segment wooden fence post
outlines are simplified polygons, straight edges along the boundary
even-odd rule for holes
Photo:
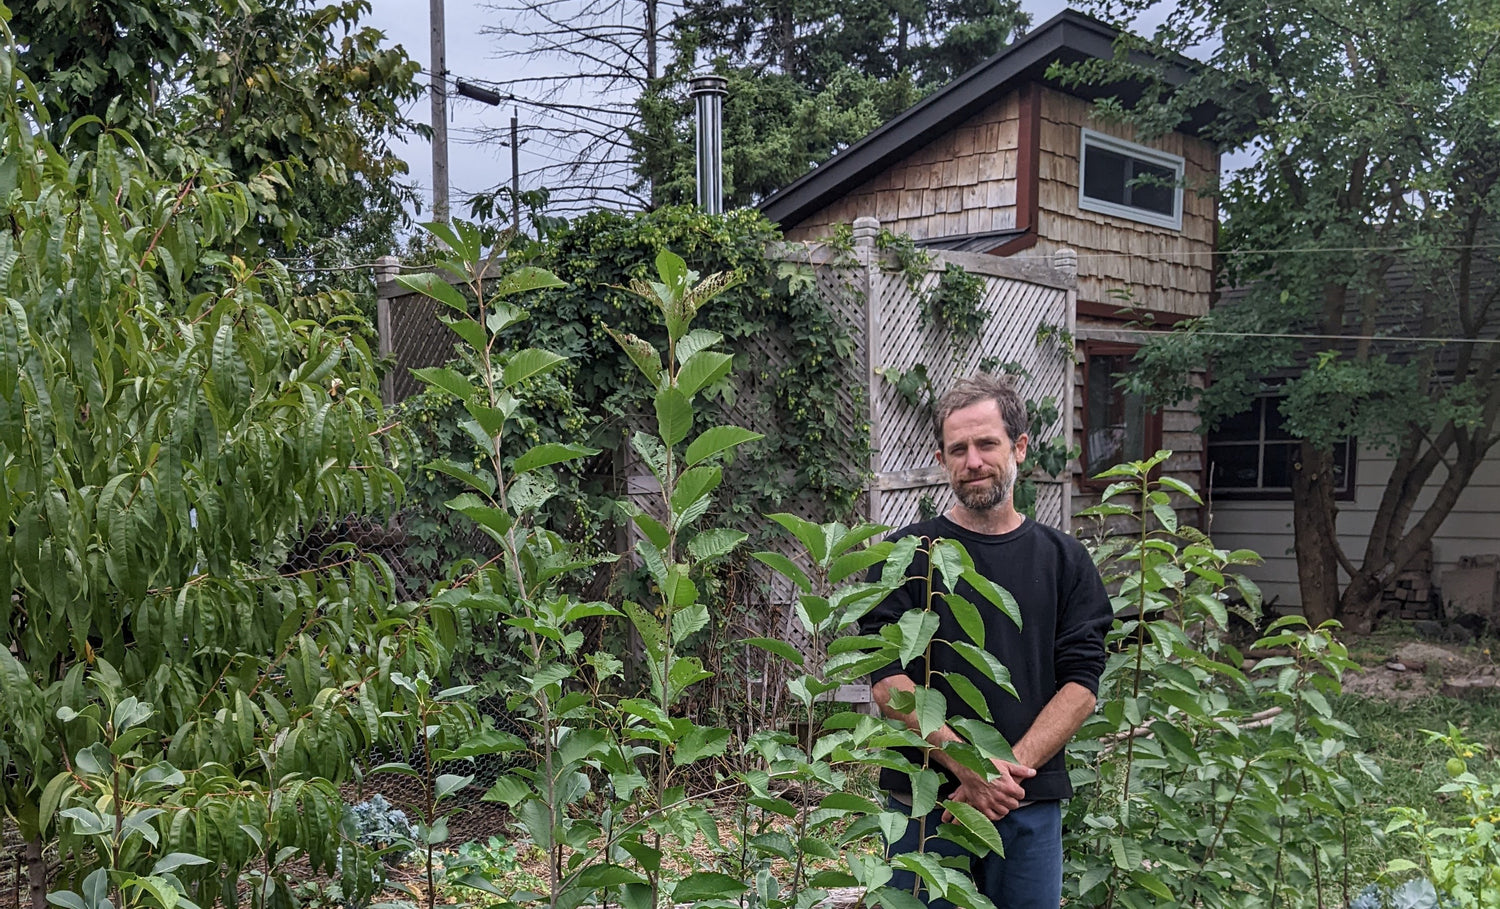
[[[879,220],[873,217],[860,217],[853,222],[853,247],[860,269],[859,284],[864,296],[865,361],[863,365],[871,454],[871,461],[868,467],[871,479],[867,484],[867,519],[875,523],[884,523],[882,495],[876,477],[881,469],[881,428],[878,387],[879,378],[875,372],[877,351],[881,348],[879,302],[880,261],[876,244],[881,228]]]

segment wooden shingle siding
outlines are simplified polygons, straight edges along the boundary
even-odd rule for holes
[[[1050,254],[1060,247],[1074,248],[1079,254],[1079,301],[1114,304],[1121,300],[1120,291],[1128,291],[1135,306],[1174,313],[1196,315],[1206,312],[1213,281],[1212,256],[1217,208],[1212,197],[1194,190],[1212,184],[1216,174],[1217,153],[1211,143],[1176,132],[1143,145],[1184,157],[1185,184],[1181,231],[1079,209],[1080,128],[1085,127],[1129,141],[1135,141],[1133,129],[1123,124],[1099,122],[1092,114],[1091,102],[1049,89],[1042,90],[1039,176],[1039,254]]]
[[[1249,501],[1218,499],[1212,503],[1210,531],[1216,545],[1223,548],[1249,548],[1261,554],[1266,563],[1244,572],[1260,585],[1268,603],[1275,598],[1278,609],[1299,611],[1301,603],[1293,551],[1293,513],[1291,501]],[[1500,553],[1500,523],[1493,518],[1500,500],[1500,459],[1491,458],[1483,461],[1452,512],[1433,537],[1434,580],[1440,587],[1445,573],[1456,568],[1460,556]],[[1381,448],[1360,447],[1355,470],[1357,485],[1355,501],[1339,502],[1338,530],[1342,547],[1356,564],[1361,560],[1376,511],[1394,464],[1389,454]],[[1411,521],[1419,519],[1444,477],[1440,467],[1420,495]],[[1341,581],[1348,580],[1340,571]]]
[[[1010,229],[1016,226],[1017,141],[1019,108],[1017,94],[1012,92],[979,112],[958,127],[939,136],[916,153],[848,190],[842,198],[785,231],[788,240],[812,241],[832,235],[835,225],[852,223],[858,217],[877,217],[888,229],[920,240],[945,235]]]

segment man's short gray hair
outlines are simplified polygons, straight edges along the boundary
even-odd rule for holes
[[[987,400],[994,400],[999,408],[1007,435],[1012,444],[1027,431],[1028,423],[1025,405],[1016,390],[1011,377],[979,373],[955,383],[937,402],[934,417],[934,431],[940,450],[944,445],[943,427],[947,419],[956,411]]]

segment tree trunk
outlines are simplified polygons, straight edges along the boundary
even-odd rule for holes
[[[1333,491],[1334,483],[1331,455],[1304,441],[1301,445],[1292,476],[1294,528],[1294,545],[1303,614],[1313,626],[1335,617],[1339,605],[1338,542],[1335,528],[1337,512]]]
[[[44,843],[39,837],[26,840],[25,848],[25,862],[27,871],[29,896],[32,909],[49,909],[46,896],[48,885]]]

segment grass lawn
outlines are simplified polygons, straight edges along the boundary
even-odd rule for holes
[[[1465,730],[1468,738],[1488,745],[1489,752],[1469,761],[1469,768],[1486,780],[1494,769],[1488,759],[1500,751],[1500,695],[1466,700],[1438,697],[1402,702],[1345,695],[1334,704],[1335,715],[1358,730],[1359,738],[1349,743],[1351,749],[1366,752],[1379,763],[1385,776],[1381,787],[1366,786],[1367,798],[1363,819],[1368,829],[1360,834],[1351,851],[1351,879],[1368,880],[1378,873],[1386,860],[1403,855],[1411,858],[1407,844],[1385,843],[1377,831],[1392,819],[1388,808],[1399,805],[1426,809],[1433,817],[1446,821],[1455,818],[1465,808],[1457,798],[1437,793],[1438,788],[1451,780],[1444,764],[1451,755],[1441,744],[1430,744],[1422,730],[1446,730],[1449,722]]]

